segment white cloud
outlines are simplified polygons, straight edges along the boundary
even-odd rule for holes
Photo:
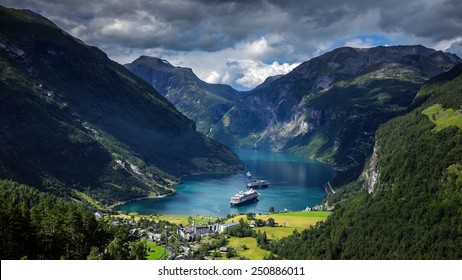
[[[133,58],[130,62],[140,55],[145,55],[154,56],[166,59],[175,66],[190,67],[199,78],[209,83],[219,83],[228,84],[239,90],[248,90],[253,88],[263,82],[267,77],[287,73],[300,64],[298,61],[291,61],[283,63],[274,60],[276,57],[281,59],[289,57],[293,50],[292,46],[287,44],[282,36],[276,35],[270,35],[238,43],[233,47],[213,52],[198,51],[184,52],[164,52],[160,49],[151,49],[129,54],[124,54],[128,57]],[[270,63],[264,63],[264,61],[275,61]],[[117,60],[122,58],[110,57]]]
[[[267,77],[272,76],[283,74],[287,74],[301,63],[295,63],[291,64],[287,63],[281,63],[275,61],[271,64],[266,64],[260,61],[250,60],[246,60],[244,61],[235,61],[234,67],[237,68],[237,73],[242,73],[242,77],[235,80],[235,83],[240,85],[245,88],[250,89],[255,87],[262,83]]]
[[[369,48],[374,46],[374,42],[371,39],[367,38],[363,39],[359,38],[356,38],[346,42],[344,46],[356,48]]]
[[[444,51],[449,52],[455,54],[461,58],[462,58],[462,39],[459,39],[459,40],[452,42],[449,48],[448,48]]]
[[[216,84],[221,82],[221,75],[216,71],[212,71],[208,77],[204,80],[208,83]]]

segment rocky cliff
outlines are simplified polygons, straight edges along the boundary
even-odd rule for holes
[[[334,50],[304,63],[286,75],[267,80],[264,84],[245,94],[212,128],[209,135],[215,139],[232,146],[249,147],[294,153],[323,160],[335,164],[338,170],[353,170],[358,175],[367,157],[371,154],[374,143],[374,134],[379,125],[404,112],[412,102],[420,86],[432,76],[448,70],[461,61],[457,56],[420,46],[395,46],[391,47],[377,47],[368,49],[342,48]]]

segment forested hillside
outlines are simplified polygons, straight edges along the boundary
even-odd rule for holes
[[[376,137],[376,147],[358,184],[364,184],[353,195],[337,204],[334,213],[326,222],[282,240],[274,244],[273,252],[282,258],[294,259],[462,259],[462,88],[462,65],[458,65],[447,73],[437,76],[424,85],[419,92],[412,111],[402,116],[393,119],[379,128]]]
[[[147,83],[133,74],[121,65],[111,60],[99,49],[87,45],[66,33],[46,18],[27,10],[17,10],[0,7],[0,178],[8,178],[63,197],[72,197],[105,207],[114,203],[140,197],[155,196],[172,193],[171,186],[179,181],[179,176],[196,173],[231,172],[242,168],[239,159],[230,149],[208,138],[196,131],[194,122],[187,118]]]
[[[94,260],[109,259],[127,260],[132,259],[146,259],[146,243],[130,233],[130,225],[124,222],[117,225],[111,224],[109,220],[105,218],[97,220],[90,208],[82,203],[70,202],[57,197],[51,194],[40,192],[28,186],[19,184],[9,180],[0,180],[0,203],[2,207],[0,214],[0,256],[2,260],[11,259],[73,259],[77,260],[88,259]]]

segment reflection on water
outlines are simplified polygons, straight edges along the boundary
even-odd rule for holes
[[[260,199],[256,203],[235,207],[229,205],[230,197],[240,190],[245,189],[248,181],[244,173],[231,175],[202,175],[183,178],[183,183],[175,187],[177,195],[158,199],[148,199],[134,202],[119,207],[118,210],[133,211],[141,213],[181,214],[190,215],[200,214],[207,215],[224,216],[228,214],[245,213],[249,212],[264,213],[272,206],[278,211],[285,209],[293,211],[301,210],[319,203],[325,196],[323,184],[334,176],[334,171],[328,166],[317,161],[285,154],[247,150],[238,150],[238,155],[252,174],[252,179],[265,179],[271,184],[268,188],[256,190],[260,193]]]

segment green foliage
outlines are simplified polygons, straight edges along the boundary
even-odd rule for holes
[[[273,218],[269,218],[266,222],[266,225],[270,227],[272,227],[276,226],[275,220]]]
[[[232,236],[239,237],[239,238],[244,237],[249,237],[254,235],[254,232],[247,222],[245,222],[242,218],[239,220],[239,224],[235,225],[234,227],[230,227],[227,229],[227,233]]]
[[[250,212],[246,214],[247,221],[248,220],[254,220],[255,219],[255,215],[257,214]]]
[[[236,254],[235,250],[231,249],[227,251],[226,254],[226,258],[230,259],[231,258],[235,257],[236,255]]]
[[[208,256],[210,255],[210,251],[219,249],[221,247],[225,246],[227,242],[227,239],[222,236],[219,236],[221,237],[211,239],[207,242],[202,242],[200,247],[200,251],[203,256]]]
[[[167,254],[168,253],[165,247],[161,245],[157,245],[153,242],[152,241],[148,241],[147,244],[147,257],[145,257],[149,260],[158,260],[164,258]]]
[[[98,248],[96,247],[92,247],[88,256],[87,255],[87,260],[102,260],[102,258],[101,253],[100,253]]]
[[[146,245],[144,241],[135,240],[129,233],[129,227],[125,225],[114,227],[104,220],[96,221],[93,213],[87,208],[64,200],[47,193],[40,192],[30,187],[7,180],[0,180],[0,235],[2,244],[0,254],[1,259],[87,259],[91,260],[108,259],[146,259]]]
[[[97,257],[98,249],[102,250],[110,240],[111,235],[105,224],[101,224],[96,221],[93,214],[88,210],[45,193],[41,193],[27,186],[4,180],[0,180],[0,203],[2,210],[0,214],[1,258],[6,259],[18,259],[26,257],[30,259],[86,259],[89,255],[93,258]]]
[[[146,260],[147,258],[147,252],[146,254],[147,249],[147,245],[145,241],[134,241],[130,243],[130,259],[137,260]]]
[[[263,249],[268,250],[269,248],[268,244],[268,240],[267,235],[265,231],[262,234],[260,230],[257,230],[259,231],[255,234],[255,238],[259,247]]]
[[[129,255],[127,248],[125,248],[126,244],[119,238],[116,237],[109,243],[108,248],[108,258],[114,260],[123,260],[128,259]]]
[[[432,131],[438,132],[445,128],[453,126],[460,127],[458,128],[462,129],[462,110],[455,110],[451,108],[445,109],[440,104],[436,104],[422,111],[423,114],[427,115],[432,122],[436,124],[436,126]]]
[[[380,177],[373,194],[369,194],[363,189],[357,188],[354,194],[345,196],[337,202],[335,211],[325,222],[286,238],[272,244],[272,252],[279,257],[292,259],[462,259],[462,192],[460,180],[462,159],[462,131],[456,126],[439,127],[437,134],[434,129],[437,125],[428,114],[445,114],[444,108],[462,108],[462,64],[450,71],[433,79],[420,90],[419,95],[421,99],[411,112],[393,119],[380,127],[376,135],[378,151]]]

